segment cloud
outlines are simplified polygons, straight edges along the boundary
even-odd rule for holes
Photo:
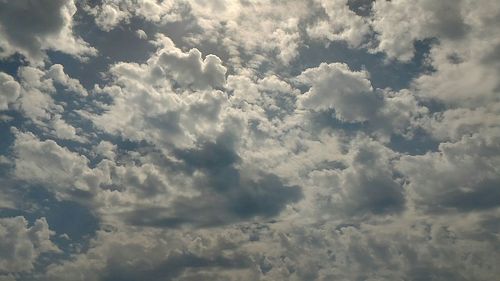
[[[428,113],[428,109],[420,104],[411,91],[405,90],[395,92],[388,89],[374,89],[369,78],[369,73],[365,71],[352,71],[346,64],[338,63],[327,64],[323,63],[317,67],[306,69],[298,76],[294,80],[300,84],[310,86],[309,90],[297,98],[297,106],[299,110],[306,109],[312,112],[312,117],[321,117],[328,114],[333,110],[335,118],[342,122],[351,123],[364,123],[367,132],[372,133],[380,138],[386,139],[393,135],[411,136],[414,130],[421,125],[423,117]]]
[[[136,35],[141,39],[147,39],[148,37],[145,31],[140,29],[139,28],[136,32]]]
[[[176,8],[179,4],[175,1],[163,2],[159,2],[151,0],[146,0],[138,2],[127,0],[114,1],[106,0],[99,3],[85,3],[83,9],[91,15],[94,16],[94,20],[97,26],[104,31],[109,31],[115,28],[120,24],[124,22],[129,22],[132,17],[139,17],[145,20],[160,23],[163,21],[174,21],[178,18],[175,17]]]
[[[65,87],[67,91],[79,94],[83,96],[87,95],[86,89],[81,85],[79,80],[72,78],[64,72],[64,67],[60,64],[53,64],[46,72],[46,76],[51,79],[55,82]]]
[[[109,4],[104,4],[98,8],[87,8],[91,13],[96,16],[95,19],[96,24],[104,31],[109,31],[121,22],[127,20],[130,16],[127,10],[121,10],[119,6],[115,4],[111,3]]]
[[[373,280],[407,278],[414,280],[425,280],[432,278],[443,280],[488,280],[494,277],[498,270],[488,270],[496,261],[498,254],[489,252],[496,239],[485,239],[483,230],[476,228],[481,219],[458,216],[449,216],[430,220],[419,217],[406,217],[385,222],[381,225],[376,223],[343,224],[330,220],[320,225],[303,224],[299,219],[291,224],[285,222],[244,224],[225,227],[190,230],[161,230],[125,228],[118,232],[98,232],[87,252],[75,255],[74,259],[49,266],[46,279],[57,280],[71,279],[82,280],[86,277],[96,280],[130,279],[135,280],[140,274],[150,276],[154,280],[192,280],[198,278],[209,280],[325,280],[334,278],[348,280],[369,278]],[[483,257],[478,260],[473,257]]]
[[[0,75],[0,91],[2,94],[0,97],[0,110],[7,110],[9,107],[9,105],[16,101],[20,94],[20,87],[19,82],[15,81],[13,77],[5,73],[1,72]]]
[[[347,65],[339,63],[327,64],[323,63],[319,67],[306,70],[297,77],[297,81],[303,83],[311,85],[309,91],[299,98],[298,104],[304,108],[314,110],[322,110],[334,108],[338,119],[350,122],[355,122],[364,121],[371,118],[375,113],[376,109],[380,106],[381,101],[374,93],[366,72],[359,72],[351,71]]]
[[[368,19],[356,14],[348,5],[350,1],[344,0],[327,1],[323,0],[317,0],[319,1],[314,1],[316,5],[320,6],[326,15],[326,19],[321,19],[307,28],[307,34],[313,39],[333,41],[345,41],[351,47],[357,48],[366,43],[371,32]]]
[[[41,1],[35,2],[24,0],[20,1],[2,1],[0,4],[0,36],[5,39],[0,43],[1,50],[0,57],[4,58],[12,55],[16,53],[21,53],[30,63],[39,64],[47,57],[45,51],[50,50],[58,51],[82,58],[87,55],[94,55],[98,52],[79,37],[74,35],[73,30],[73,22],[72,18],[76,11],[74,0]],[[27,16],[31,20],[25,20]]]
[[[50,230],[45,218],[37,219],[29,228],[28,223],[24,217],[19,216],[8,218],[0,218],[0,247],[1,251],[0,258],[0,277],[8,278],[1,273],[8,273],[25,272],[33,270],[36,260],[42,253],[53,252],[61,252],[51,241],[50,238],[54,233]]]
[[[67,104],[61,100],[61,96],[56,95],[61,94],[62,90],[69,93],[78,95],[81,99],[88,95],[86,90],[77,79],[72,78],[64,72],[63,66],[59,64],[55,64],[46,69],[42,69],[28,66],[20,67],[18,71],[19,82],[13,81],[20,85],[19,96],[14,105],[13,108],[19,111],[41,129],[58,138],[83,142],[87,141],[84,137],[79,135],[75,127],[67,123],[64,117]]]
[[[222,66],[222,62],[216,55],[207,55],[205,59],[202,59],[200,50],[192,49],[187,53],[183,52],[174,45],[170,38],[163,36],[158,36],[156,43],[160,48],[157,52],[157,56],[148,62],[159,71],[164,71],[182,86],[191,86],[197,89],[204,89],[208,87],[219,88],[225,84],[226,67]]]
[[[316,192],[314,204],[319,206],[318,211],[323,216],[335,216],[342,214],[351,217],[368,214],[385,214],[399,212],[405,209],[405,196],[403,187],[397,182],[393,170],[391,160],[395,158],[396,154],[375,141],[361,137],[352,142],[349,151],[345,157],[346,169],[326,169],[314,171],[310,174],[313,184],[319,187],[321,191]]]
[[[100,181],[100,174],[94,174],[92,170],[88,167],[88,160],[86,157],[70,151],[66,148],[60,146],[52,140],[48,140],[42,141],[32,134],[15,131],[14,132],[16,138],[13,146],[13,150],[15,159],[15,169],[14,173],[16,178],[38,184],[44,184],[60,199],[66,199],[70,198],[76,201],[80,200],[83,202],[88,201],[93,195]]]
[[[57,0],[48,4],[0,1],[3,15],[0,24],[2,59],[0,63],[0,191],[5,195],[0,202],[0,249],[0,280],[293,280],[494,280],[500,273],[497,264],[500,171],[498,78],[499,64],[499,6],[492,1],[372,1],[368,0],[212,1],[81,1]],[[29,5],[39,7],[22,14],[32,14],[35,20],[19,22],[17,15]],[[98,51],[106,55],[84,63],[81,59]],[[142,43],[132,52],[122,42]],[[100,50],[94,50],[80,38],[85,38]]]
[[[475,134],[488,135],[493,131],[497,130],[499,122],[500,122],[499,117],[500,104],[494,103],[491,104],[472,109],[466,108],[455,108],[436,113],[423,124],[423,127],[432,134],[434,138],[443,141],[459,141],[464,136]]]
[[[408,178],[408,185],[411,189],[415,200],[421,206],[432,211],[436,209],[455,209],[459,211],[467,211],[494,208],[500,205],[497,195],[498,191],[497,187],[499,181],[497,168],[498,156],[498,128],[486,135],[474,134],[470,136],[464,136],[456,142],[448,143],[440,143],[439,152],[428,153],[420,156],[404,156],[397,165],[399,170]]]
[[[162,236],[162,232],[139,232],[131,231],[129,235],[99,232],[95,240],[94,247],[89,250],[88,255],[82,254],[78,255],[75,260],[52,266],[48,269],[47,277],[52,280],[66,280],[70,278],[74,280],[83,280],[87,277],[91,277],[95,280],[136,280],[146,275],[152,280],[177,280],[195,276],[209,278],[222,278],[226,280],[237,280],[242,277],[245,281],[257,276],[251,266],[251,259],[242,253],[234,251],[237,247],[236,242],[242,237],[225,237],[222,233],[218,235],[209,234],[202,238],[187,234],[176,233],[166,234],[164,241],[154,239]],[[237,234],[230,230],[227,235]],[[228,254],[223,254],[224,250]]]
[[[213,88],[222,88],[225,84],[225,75],[226,69],[218,57],[209,54],[203,61],[200,53],[196,48],[185,53],[175,47],[170,39],[163,37],[158,37],[159,47],[156,53],[148,60],[147,64],[140,65],[132,63],[118,63],[109,70],[114,80],[110,85],[97,89],[98,93],[110,95],[113,99],[113,103],[104,107],[104,114],[97,116],[88,116],[98,127],[112,134],[119,133],[123,138],[138,141],[144,140],[153,143],[159,148],[164,149],[171,145],[178,146],[189,146],[197,140],[198,136],[203,135],[208,138],[215,136],[221,129],[223,109],[227,105],[228,99],[227,94]],[[176,90],[180,87],[187,90]],[[123,118],[125,113],[128,118]]]
[[[414,45],[415,41],[431,38],[437,38],[445,40],[459,40],[463,38],[467,32],[468,27],[462,15],[462,7],[467,4],[463,1],[444,1],[436,2],[424,0],[418,1],[413,1],[399,0],[397,1],[386,1],[374,2],[372,9],[373,13],[373,29],[378,33],[377,38],[379,42],[376,50],[385,52],[389,58],[395,58],[403,61],[407,61],[411,60],[414,54]]]

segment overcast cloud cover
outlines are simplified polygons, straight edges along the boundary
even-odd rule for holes
[[[450,280],[493,281],[500,277],[500,2],[493,0],[205,0],[87,0],[0,0],[0,280],[94,281],[283,280],[301,281]]]

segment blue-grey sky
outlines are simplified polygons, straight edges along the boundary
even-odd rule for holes
[[[0,281],[84,281],[177,281],[200,280],[216,281],[437,280],[496,280],[500,274],[500,103],[500,4],[493,0],[287,0],[168,0],[0,0]]]

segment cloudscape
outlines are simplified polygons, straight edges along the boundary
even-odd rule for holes
[[[0,281],[282,281],[404,281],[499,281],[500,237],[500,2],[493,0],[54,0],[0,0]]]

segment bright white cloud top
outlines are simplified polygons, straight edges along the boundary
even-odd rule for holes
[[[0,280],[94,280],[98,281],[175,280],[297,280],[495,280],[500,274],[500,107],[500,4],[493,0],[430,1],[312,0],[268,1],[261,0],[157,1],[102,0],[0,1],[0,276]]]

